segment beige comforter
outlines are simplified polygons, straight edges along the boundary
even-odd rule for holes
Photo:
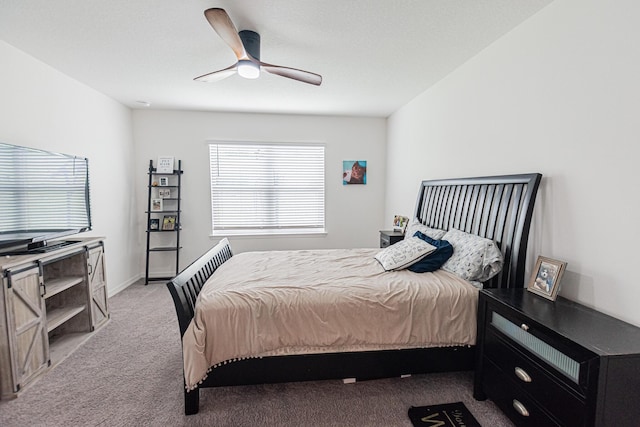
[[[419,274],[408,271],[386,272],[373,257],[380,249],[345,249],[341,250],[318,250],[251,252],[235,255],[220,267],[204,286],[197,301],[195,315],[183,338],[184,371],[187,388],[192,390],[206,377],[210,369],[227,362],[246,358],[288,354],[358,351],[475,344],[478,288],[446,271]]]

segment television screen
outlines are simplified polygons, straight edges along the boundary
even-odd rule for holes
[[[47,246],[47,240],[86,231],[91,229],[88,163],[86,158],[0,143],[0,249],[12,247],[27,246],[31,249]]]

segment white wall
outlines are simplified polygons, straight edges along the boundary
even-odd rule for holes
[[[85,157],[89,159],[93,230],[83,235],[105,237],[108,288],[110,295],[127,286],[139,276],[141,251],[131,230],[136,227],[137,213],[133,208],[134,171],[131,114],[129,109],[88,87],[73,80],[43,63],[0,41],[0,126],[0,141],[8,143]]]
[[[640,326],[640,286],[636,284],[637,250],[634,243],[640,238],[640,204],[637,187],[637,143],[640,132],[638,115],[640,58],[637,42],[640,38],[640,3],[629,0],[617,2],[565,0],[554,2],[391,116],[388,123],[386,216],[399,212],[412,213],[417,185],[421,179],[528,172],[541,172],[544,176],[537,203],[532,240],[533,253],[567,261],[568,269],[562,281],[560,294]],[[534,255],[528,262],[530,271],[535,261]]]
[[[320,248],[377,247],[379,243],[378,230],[391,223],[384,218],[386,119],[333,117],[196,112],[145,110],[137,110],[133,112],[134,138],[136,146],[137,230],[138,244],[145,245],[148,169],[149,160],[156,162],[158,156],[168,155],[182,160],[183,169],[182,216],[183,230],[180,237],[184,248],[181,254],[181,267],[185,267],[220,239],[211,237],[210,185],[207,140],[321,142],[326,144],[326,216],[327,234],[322,236],[238,237],[229,238],[235,252],[254,250]],[[342,186],[342,160],[367,160],[367,185]],[[169,255],[155,253],[152,257],[152,271],[157,274],[172,273]]]

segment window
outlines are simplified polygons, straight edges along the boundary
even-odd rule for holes
[[[251,143],[209,143],[210,159],[212,215],[212,230],[214,235],[271,234],[296,234],[323,233],[325,229],[324,145],[315,144]]]

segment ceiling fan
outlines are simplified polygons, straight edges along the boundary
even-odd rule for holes
[[[228,77],[236,73],[245,78],[254,79],[259,77],[261,70],[280,76],[315,85],[320,85],[323,77],[318,74],[302,70],[270,64],[260,61],[260,35],[254,31],[246,30],[238,32],[225,10],[220,8],[211,8],[204,11],[204,15],[212,27],[234,52],[237,58],[237,62],[229,67],[197,77],[193,80],[205,82],[215,82]]]

